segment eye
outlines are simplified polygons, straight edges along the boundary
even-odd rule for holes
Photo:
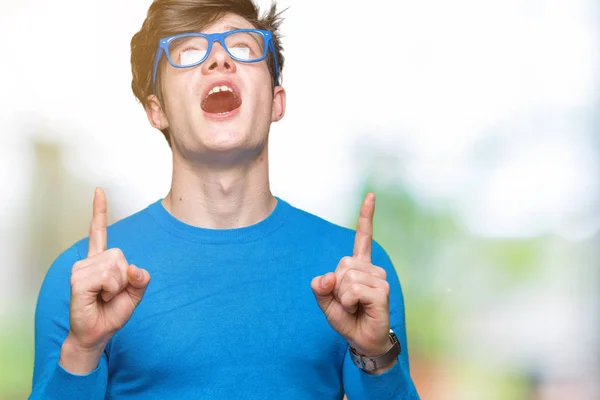
[[[236,32],[229,35],[225,38],[225,43],[231,54],[238,59],[251,61],[260,58],[263,53],[262,49],[264,48],[264,38],[259,34],[252,32]]]
[[[172,58],[172,61],[183,67],[197,63],[203,59],[206,55],[208,44],[205,38],[196,36],[186,36],[174,40],[169,43],[169,51]]]
[[[206,50],[202,49],[198,49],[191,47],[185,47],[179,54],[179,64],[182,66],[190,65],[198,62],[204,58],[206,54]]]
[[[251,58],[250,55],[251,51],[249,47],[244,45],[239,45],[229,49],[230,52],[234,57],[245,60],[249,60]]]

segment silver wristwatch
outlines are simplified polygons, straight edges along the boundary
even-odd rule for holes
[[[373,372],[380,368],[386,367],[393,363],[401,352],[400,344],[397,337],[394,332],[390,328],[389,339],[392,347],[386,352],[380,355],[373,357],[368,357],[357,353],[354,348],[350,347],[350,355],[352,360],[357,367],[369,373]]]

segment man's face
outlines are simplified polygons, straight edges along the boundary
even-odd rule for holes
[[[279,121],[285,113],[285,91],[280,87],[272,88],[272,79],[265,60],[255,63],[246,63],[234,61],[218,42],[215,42],[207,59],[200,65],[190,68],[174,68],[165,62],[161,72],[161,87],[156,90],[162,90],[164,109],[160,109],[155,99],[147,110],[150,121],[157,129],[169,128],[174,150],[179,152],[186,158],[202,157],[206,160],[220,161],[230,163],[245,162],[259,154],[265,146],[271,122]],[[239,28],[255,28],[247,21],[238,15],[228,14],[223,18],[202,30],[203,33],[217,33]]]

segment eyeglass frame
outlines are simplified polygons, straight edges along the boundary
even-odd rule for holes
[[[159,63],[164,52],[170,65],[176,68],[192,68],[205,62],[210,55],[212,48],[214,42],[219,42],[228,55],[235,61],[247,63],[254,63],[263,61],[267,56],[270,49],[272,53],[275,65],[275,78],[274,85],[278,86],[279,69],[277,57],[271,32],[267,30],[251,29],[237,29],[219,33],[188,32],[174,35],[160,39],[155,57],[153,72],[152,85],[153,93],[157,76]],[[245,32],[258,33],[264,38],[265,42],[264,54],[258,59],[249,61],[240,59],[232,55],[224,41],[227,36],[239,32]],[[205,37],[208,43],[206,54],[201,60],[192,64],[186,66],[176,65],[171,59],[169,50],[169,44],[174,40],[183,37]]]

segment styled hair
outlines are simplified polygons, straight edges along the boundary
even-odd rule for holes
[[[273,2],[268,12],[261,16],[257,6],[253,0],[154,0],[149,9],[140,31],[133,35],[131,43],[132,90],[135,96],[144,107],[148,107],[148,97],[153,93],[152,82],[152,73],[154,60],[160,39],[173,35],[193,31],[200,31],[205,27],[214,23],[229,13],[239,15],[245,19],[257,29],[271,31],[279,69],[278,74],[280,78],[284,63],[284,59],[279,28],[282,22],[281,12],[277,12],[277,5]],[[269,51],[266,60],[273,83],[276,75],[273,53]],[[160,84],[161,67],[164,63],[164,58],[158,69],[156,82],[157,96],[161,102]],[[161,131],[170,144],[168,129]]]

